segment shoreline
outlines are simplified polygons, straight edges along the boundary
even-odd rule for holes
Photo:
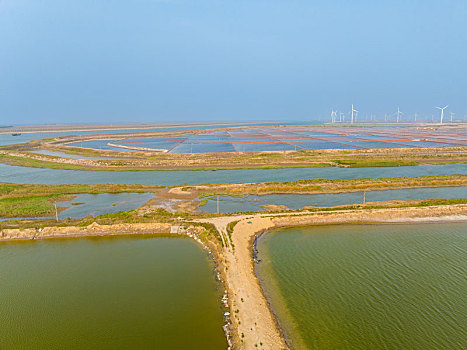
[[[266,291],[265,283],[265,279],[260,278],[258,270],[260,267],[261,260],[255,259],[254,263],[255,265],[255,275],[259,282],[263,294],[269,305],[271,312],[276,320],[276,324],[284,340],[290,349],[295,349],[294,345],[298,345],[298,348],[305,348],[302,338],[298,330],[291,332],[287,325],[289,325],[292,329],[294,322],[293,316],[290,313],[283,296],[278,285],[278,281],[271,275],[272,281],[269,281],[269,284],[274,286],[272,291]],[[256,256],[259,252],[257,248],[257,243],[266,236],[274,231],[274,229],[261,232],[254,238],[254,251]],[[278,298],[280,306],[273,307],[272,299],[275,298],[277,303]],[[286,314],[282,319],[279,315],[278,309],[282,309],[282,312]],[[275,297],[271,296],[274,294],[278,295]]]
[[[291,226],[342,224],[382,224],[432,222],[467,222],[467,204],[458,206],[437,206],[422,208],[375,209],[367,214],[355,209],[350,215],[347,211],[321,214],[300,213],[280,217],[281,214],[261,214],[253,216],[233,217],[231,221],[240,220],[234,228],[232,238],[235,248],[234,250],[224,249],[227,253],[227,257],[224,261],[224,266],[220,260],[219,265],[227,277],[226,281],[232,318],[231,319],[234,330],[234,349],[251,349],[257,344],[260,349],[289,349],[289,341],[285,338],[287,334],[274,312],[260,281],[254,270],[255,261],[253,255],[255,237],[265,232],[274,229]],[[253,299],[252,303],[245,304],[247,297]],[[260,346],[256,341],[264,343]],[[395,213],[398,218],[393,218]]]
[[[286,300],[275,300],[275,303],[280,305],[278,307],[274,307],[272,300],[274,298],[284,298],[276,281],[269,281],[268,283],[273,285],[274,293],[267,292],[264,281],[259,274],[257,268],[262,261],[254,258],[255,268],[255,275],[259,282],[264,296],[268,303],[271,311],[275,318],[281,334],[290,349],[306,349],[307,347],[299,330],[295,329],[292,331],[286,328],[295,326],[295,320],[291,314],[286,304]],[[337,224],[333,223],[326,223],[311,225],[307,224],[301,225],[294,225],[278,227],[273,229],[268,229],[257,234],[254,239],[253,252],[256,257],[259,252],[257,248],[258,241],[274,231],[280,231],[287,228],[295,228],[315,226],[359,225],[391,225],[430,224],[467,223],[467,214],[462,217],[457,216],[435,217],[411,218],[402,218],[399,220],[375,222],[353,222]],[[280,309],[284,319],[280,319],[278,309]],[[273,298],[270,294],[276,295]]]
[[[41,228],[15,228],[11,229],[7,228],[0,230],[0,243],[6,241],[23,241],[44,239],[65,238],[98,237],[146,234],[180,234],[185,232],[180,232],[180,226],[176,226],[164,223],[143,223],[121,224],[101,225],[94,222],[87,226],[60,226],[62,227],[53,226]]]
[[[245,215],[206,218],[199,222],[210,223],[214,225],[225,243],[222,247],[213,240],[202,241],[198,236],[198,230],[189,228],[190,223],[181,221],[177,224],[163,223],[136,223],[101,225],[94,222],[88,226],[48,227],[41,229],[32,228],[24,229],[1,229],[0,241],[12,241],[61,238],[92,237],[147,234],[179,235],[188,236],[201,244],[215,262],[218,280],[222,283],[225,292],[221,300],[222,307],[228,307],[230,312],[224,312],[224,329],[230,349],[290,349],[291,339],[287,339],[288,334],[279,319],[256,272],[255,245],[256,240],[269,231],[289,227],[321,225],[360,224],[391,224],[443,222],[467,222],[467,204],[421,207],[369,209],[335,210],[326,212],[260,213]],[[230,233],[227,229],[228,224],[237,221]]]

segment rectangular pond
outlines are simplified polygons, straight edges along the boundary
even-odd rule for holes
[[[133,237],[47,240],[28,242],[0,242],[0,322],[1,326],[0,349],[181,349],[227,349],[227,343],[222,328],[224,321],[220,300],[224,289],[216,280],[213,262],[198,244],[187,238]]]

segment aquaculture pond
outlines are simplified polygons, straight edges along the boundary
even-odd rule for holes
[[[258,125],[273,125],[278,123],[252,123],[250,124],[218,125],[195,125],[185,124],[188,126],[180,127],[175,126],[171,127],[164,127],[162,124],[161,127],[145,128],[117,129],[113,129],[110,127],[106,130],[71,131],[59,132],[20,132],[20,135],[14,136],[6,129],[0,129],[0,145],[5,145],[23,143],[39,139],[61,137],[59,136],[78,135],[111,134],[149,132],[155,132],[183,130],[215,129],[219,128]],[[293,125],[298,123],[285,123]]]
[[[467,186],[458,186],[454,187],[424,188],[400,189],[395,190],[373,191],[360,192],[342,193],[318,194],[284,194],[262,195],[248,195],[240,197],[224,196],[219,196],[219,211],[223,213],[248,212],[253,212],[265,210],[265,206],[272,205],[283,205],[290,209],[300,209],[306,206],[313,207],[329,207],[341,205],[361,204],[363,201],[370,202],[396,200],[419,200],[439,198],[447,199],[460,198],[467,198]],[[217,197],[209,197],[205,205],[200,206],[201,210],[211,213],[217,213]]]
[[[79,159],[100,160],[108,160],[117,159],[121,159],[123,158],[107,157],[97,157],[85,156],[74,154],[70,154],[63,152],[49,150],[43,149],[39,149],[41,150],[32,150],[27,152],[53,156],[64,158],[73,159]]]
[[[246,183],[276,181],[292,181],[313,178],[336,179],[373,178],[411,176],[424,176],[462,174],[467,174],[467,164],[426,165],[398,167],[336,168],[338,167],[310,168],[258,169],[249,169],[206,171],[86,171],[23,167],[0,164],[0,182],[51,184],[97,184],[101,183],[175,185],[180,184],[229,183]]]
[[[227,349],[227,343],[222,328],[224,321],[220,300],[223,290],[216,278],[213,262],[198,244],[187,238],[167,238],[153,237],[134,237],[48,240],[29,242],[0,242],[0,322],[1,326],[0,349],[166,349]]]
[[[282,127],[272,128],[268,127],[242,130],[243,131],[212,131],[201,134],[188,135],[174,143],[167,144],[165,150],[175,153],[207,153],[230,152],[306,150],[329,149],[358,149],[395,148],[465,146],[459,137],[465,136],[462,128],[447,129],[434,134],[430,131],[414,128],[406,129],[393,127],[367,128],[358,127],[353,129],[336,127],[314,127],[290,126],[286,128]],[[95,148],[90,143],[86,147]],[[149,137],[146,141],[155,141]],[[148,148],[158,148],[152,145]]]
[[[431,224],[370,225],[344,225],[307,227],[279,230],[262,236],[257,244],[259,262],[256,267],[257,273],[279,319],[295,349],[409,349],[418,350],[467,349],[467,306],[465,292],[467,288],[467,223],[437,223]]]

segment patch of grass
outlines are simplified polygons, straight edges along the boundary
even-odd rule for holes
[[[235,249],[235,246],[232,240],[232,235],[235,225],[239,222],[238,220],[229,223],[226,228],[227,234],[231,243],[233,249]]]
[[[5,218],[18,217],[30,217],[51,216],[55,214],[55,208],[53,203],[67,200],[69,196],[54,194],[49,195],[31,196],[4,198],[0,198],[0,216]]]
[[[195,226],[200,226],[204,228],[207,231],[214,237],[218,240],[218,241],[222,246],[222,239],[214,224],[208,223],[194,222],[190,223]]]
[[[165,187],[160,185],[127,185],[107,184],[85,185],[74,184],[66,185],[52,185],[28,184],[0,183],[0,197],[10,196],[35,195],[58,194],[73,194],[88,193],[92,194],[109,193],[123,193],[127,192],[138,193],[153,192]]]
[[[359,160],[337,160],[335,161],[337,164],[344,165],[351,167],[390,167],[407,166],[411,166],[420,165],[421,163],[417,161],[392,160],[368,160],[363,159]]]
[[[63,139],[57,139],[52,141],[43,139],[22,144],[1,146],[0,162],[21,166],[47,168],[77,170],[126,171],[182,171],[191,170],[196,171],[240,169],[268,169],[341,166],[352,167],[373,167],[410,166],[422,164],[443,164],[466,163],[467,156],[466,147],[443,147],[426,149],[422,148],[374,149],[337,150],[269,152],[221,153],[214,157],[204,153],[196,154],[150,153],[140,152],[128,154],[127,152],[89,150],[62,145]],[[61,157],[42,155],[40,160],[37,155],[27,154],[28,150],[39,148],[89,156],[97,156],[118,157],[124,159],[107,159],[95,160],[93,164],[76,160],[73,164]]]
[[[226,228],[227,233],[229,236],[230,239],[231,237],[231,233],[232,235],[235,225],[240,221],[236,220],[238,221],[233,221],[228,224]]]
[[[238,197],[250,195],[287,194],[287,193],[304,194],[333,193],[337,193],[367,191],[393,189],[431,187],[460,186],[467,185],[467,175],[441,175],[437,176],[407,177],[398,177],[371,179],[328,180],[326,179],[306,179],[289,182],[271,182],[251,184],[236,184],[199,185],[198,198],[206,198],[215,199],[217,195],[225,196]],[[197,190],[196,186],[193,186],[193,192]]]

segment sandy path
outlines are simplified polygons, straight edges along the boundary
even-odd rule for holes
[[[233,229],[231,244],[224,246],[222,261],[226,278],[232,322],[238,334],[238,339],[234,339],[234,347],[241,349],[288,349],[281,331],[264,295],[254,270],[253,247],[253,240],[258,233],[275,227],[303,225],[358,223],[372,222],[376,223],[405,222],[456,221],[467,221],[467,205],[425,207],[415,208],[394,208],[370,210],[339,211],[339,210],[322,213],[299,212],[289,213],[261,213],[254,215],[247,215],[209,218],[201,221],[213,223],[227,241],[226,226],[233,221],[239,221]]]
[[[262,292],[261,287],[254,271],[254,263],[252,255],[252,241],[257,233],[268,229],[274,227],[274,224],[269,217],[262,217],[259,215],[251,219],[246,219],[239,222],[235,227],[232,236],[232,241],[235,247],[234,251],[226,256],[228,265],[227,276],[231,293],[233,310],[238,310],[234,315],[238,327],[238,331],[243,342],[240,344],[240,348],[249,349],[254,349],[256,345],[261,349],[286,349],[288,348],[282,336],[279,328],[269,307],[269,305]]]
[[[247,215],[211,218],[202,221],[213,223],[222,235],[229,239],[226,230],[228,223],[235,221],[239,221],[234,228],[230,245],[224,249],[223,254],[224,271],[226,276],[226,285],[228,292],[232,321],[239,337],[235,341],[235,348],[244,349],[288,349],[267,301],[262,292],[261,287],[254,271],[254,262],[252,254],[252,242],[257,233],[272,228],[274,224],[269,217],[263,217],[264,213],[253,216]]]

